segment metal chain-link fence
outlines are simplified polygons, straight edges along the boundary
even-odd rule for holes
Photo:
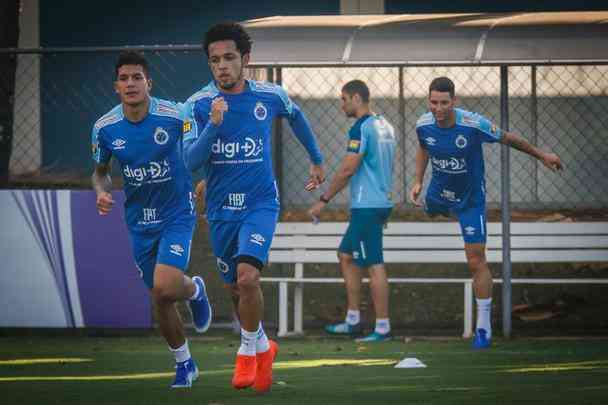
[[[0,63],[0,177],[9,178],[2,183],[11,188],[17,181],[44,187],[53,187],[78,184],[79,178],[86,186],[92,167],[90,156],[90,131],[94,121],[118,103],[113,89],[114,65],[119,49],[94,49],[23,51],[0,50],[0,57],[4,63]],[[555,151],[562,159],[566,169],[558,175],[543,167],[541,163],[519,152],[511,153],[511,200],[516,208],[556,208],[579,209],[608,208],[608,65],[570,65],[566,66],[509,66],[508,71],[509,127],[543,149]],[[307,116],[316,134],[326,161],[327,172],[331,178],[345,153],[347,131],[354,121],[346,118],[340,107],[340,89],[348,80],[361,79],[367,83],[371,91],[373,110],[385,116],[394,127],[399,140],[394,173],[394,198],[397,203],[407,203],[407,193],[414,179],[416,139],[415,122],[427,109],[428,85],[434,77],[446,75],[455,81],[459,107],[480,113],[498,124],[501,120],[501,79],[499,66],[430,66],[424,67],[396,66],[391,67],[257,67],[248,72],[249,76],[281,83]],[[154,96],[181,101],[205,85],[208,70],[200,47],[140,47],[150,62]],[[275,167],[281,188],[283,208],[300,208],[308,206],[317,197],[304,191],[309,162],[304,150],[292,134],[288,124],[284,121],[275,129]],[[500,203],[500,145],[489,144],[484,146],[488,204]],[[346,208],[349,193],[343,193],[335,199],[335,206]]]
[[[511,200],[516,208],[561,208],[576,209],[608,207],[608,164],[603,156],[608,156],[608,66],[509,66],[509,113],[510,129],[541,148],[559,154],[565,166],[564,172],[554,173],[529,156],[518,152],[511,153]],[[334,172],[345,153],[347,131],[354,121],[346,118],[340,109],[340,89],[347,81],[357,78],[367,82],[372,95],[372,110],[384,115],[393,125],[399,137],[398,151],[395,164],[395,202],[404,202],[415,175],[415,153],[418,143],[415,130],[416,120],[427,111],[428,86],[434,77],[449,76],[455,83],[459,107],[479,113],[500,124],[500,67],[475,66],[471,67],[282,68],[282,84],[307,114],[319,138],[330,173]],[[283,200],[286,206],[307,205],[314,198],[302,190],[300,178],[307,168],[307,158],[292,136],[283,142]],[[484,147],[488,204],[497,206],[500,201],[500,146],[487,143]],[[336,199],[336,203],[346,205],[349,197],[344,193]]]

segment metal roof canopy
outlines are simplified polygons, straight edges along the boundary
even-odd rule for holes
[[[326,16],[278,16],[245,21],[244,25],[254,41],[251,65],[258,66],[362,65],[464,65],[608,63],[608,11],[593,12],[488,13]]]

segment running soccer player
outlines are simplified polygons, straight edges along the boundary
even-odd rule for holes
[[[185,159],[188,169],[193,170],[203,167],[206,174],[206,202],[212,249],[217,259],[218,269],[231,294],[241,325],[241,344],[238,350],[232,384],[235,389],[242,389],[252,386],[258,392],[268,392],[272,383],[272,364],[278,349],[277,344],[267,338],[262,326],[263,300],[259,279],[261,271],[266,263],[279,212],[279,195],[272,168],[271,149],[271,136],[273,120],[277,117],[287,118],[296,136],[306,149],[311,159],[310,182],[314,188],[324,180],[322,157],[309,124],[297,105],[292,102],[281,87],[270,83],[244,80],[244,70],[250,59],[251,39],[243,27],[235,23],[224,23],[213,26],[205,35],[204,46],[214,80],[187,100],[196,129],[185,137]]]
[[[393,126],[382,116],[375,114],[370,110],[370,94],[368,86],[362,80],[353,80],[344,85],[341,92],[342,108],[347,117],[357,119],[349,131],[347,151],[335,176],[327,189],[310,209],[309,213],[313,218],[318,218],[322,209],[328,204],[331,199],[350,183],[351,203],[351,218],[346,232],[338,249],[340,268],[344,278],[347,292],[347,313],[344,322],[325,326],[326,333],[356,335],[361,332],[360,319],[360,296],[362,269],[367,268],[369,273],[371,294],[376,314],[374,331],[367,336],[355,339],[359,342],[382,342],[390,339],[389,300],[389,288],[383,256],[382,231],[393,207],[391,199],[393,166],[396,143]]]
[[[121,103],[99,119],[92,128],[92,151],[96,166],[92,178],[93,187],[97,194],[96,205],[100,215],[109,215],[114,203],[111,193],[111,158],[115,159],[120,165],[124,182],[126,223],[130,233],[134,258],[141,277],[151,292],[161,332],[176,360],[176,376],[171,388],[189,388],[198,377],[198,369],[190,354],[182,322],[175,306],[176,301],[188,300],[196,330],[201,333],[209,328],[212,315],[203,280],[197,276],[190,278],[184,274],[188,266],[192,236],[196,221],[190,174],[185,167],[182,155],[183,130],[188,128],[176,103],[150,97],[151,84],[147,60],[137,52],[123,52],[116,63],[114,87],[120,98]]]
[[[516,134],[502,130],[479,114],[456,108],[455,85],[448,77],[438,77],[430,83],[428,102],[430,111],[419,118],[416,127],[419,144],[416,155],[416,178],[409,194],[410,200],[417,206],[422,206],[418,199],[422,189],[423,178],[430,158],[432,169],[432,177],[424,200],[424,209],[430,216],[441,215],[452,215],[458,218],[465,245],[465,251],[468,265],[473,277],[473,285],[477,308],[477,321],[473,347],[479,349],[490,347],[492,334],[491,323],[492,277],[487,264],[485,254],[486,232],[484,161],[482,147],[483,142],[499,142],[533,156],[553,171],[563,169],[560,159],[556,154],[543,151]]]

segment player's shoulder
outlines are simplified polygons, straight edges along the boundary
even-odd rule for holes
[[[122,106],[123,105],[119,104],[113,108],[108,112],[100,117],[94,124],[94,130],[99,131],[103,128],[111,125],[121,121],[124,117],[122,110]]]
[[[373,122],[372,116],[368,116],[357,119],[353,125],[349,128],[348,134],[350,139],[355,139],[360,140],[363,132],[367,128],[366,124]]]
[[[432,113],[428,112],[420,116],[416,123],[416,128],[419,128],[427,126],[432,125],[435,123],[435,119]]]
[[[286,90],[281,86],[277,84],[264,81],[258,81],[248,80],[249,87],[252,92],[261,95],[279,100],[289,109],[291,109],[291,100],[290,100]]]
[[[151,97],[151,101],[150,114],[163,117],[172,118],[180,120],[181,118],[180,108],[177,103],[172,101]]]
[[[361,121],[361,129],[364,130],[375,130],[377,125],[384,125],[383,121],[384,121],[380,115],[372,114],[370,114]]]
[[[293,110],[293,104],[288,95],[286,90],[281,86],[270,82],[260,81],[248,80],[249,87],[252,93],[272,99],[276,102],[280,103],[290,114]]]
[[[456,115],[456,124],[468,127],[476,128],[480,128],[482,122],[485,118],[480,114],[462,109],[455,109]]]
[[[209,100],[219,95],[219,91],[213,81],[205,86],[200,90],[196,92],[192,95],[186,100],[186,104],[194,104],[201,100],[209,99]]]
[[[369,118],[364,121],[363,125],[370,130],[375,131],[380,131],[384,133],[387,131],[389,132],[394,132],[394,128],[390,122],[381,114],[371,114]]]
[[[495,123],[489,119],[480,114],[463,110],[459,110],[459,117],[457,114],[457,124],[461,126],[471,128],[477,131],[477,133],[483,133],[498,141],[501,137],[502,133]]]
[[[281,96],[286,93],[285,89],[281,86],[277,84],[265,81],[247,80],[251,91],[254,92],[266,93],[275,94]]]

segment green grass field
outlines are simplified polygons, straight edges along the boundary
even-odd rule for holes
[[[173,361],[160,337],[120,337],[102,338],[80,337],[0,337],[0,403],[8,405],[49,404],[210,404],[385,404],[488,404],[526,403],[575,404],[608,403],[608,339],[552,340],[515,339],[510,341],[496,340],[492,349],[480,352],[471,351],[468,341],[413,339],[407,342],[401,337],[389,343],[358,345],[348,340],[323,338],[282,339],[275,369],[275,382],[271,393],[261,396],[251,390],[236,391],[230,387],[232,364],[238,341],[234,335],[213,331],[209,337],[191,337],[191,350],[203,373],[191,390],[172,391],[168,389],[173,377]],[[416,357],[429,367],[422,369],[395,369],[394,364],[405,357]]]

